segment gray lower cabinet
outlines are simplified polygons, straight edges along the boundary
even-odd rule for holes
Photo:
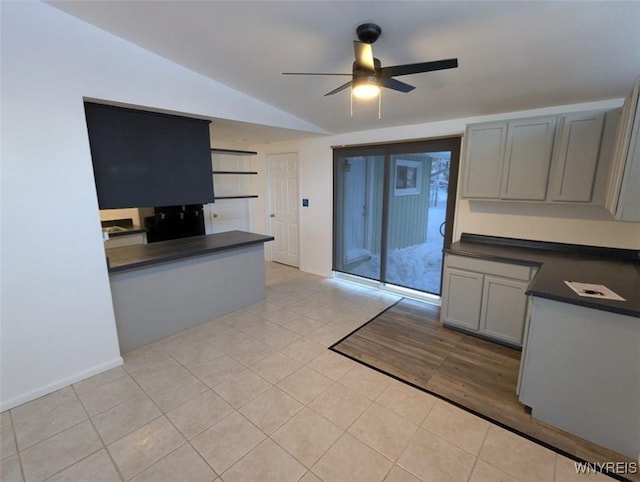
[[[441,312],[443,315],[443,321],[449,324],[475,331],[479,331],[480,310],[483,293],[483,280],[484,276],[482,274],[450,268],[451,269],[445,269],[443,287]]]
[[[483,301],[480,319],[480,331],[485,335],[516,345],[522,345],[523,332],[527,300],[525,293],[528,285],[528,281],[520,281],[488,275],[484,276]]]
[[[522,345],[523,336],[528,299],[525,294],[532,272],[532,268],[525,266],[446,254],[441,307],[441,320],[444,324],[480,334],[487,337],[518,346]]]
[[[526,347],[522,357],[519,396],[521,402],[531,408],[533,418],[554,426],[636,460],[640,451],[640,418],[637,411],[640,405],[640,325],[638,318],[537,297],[533,297]]]

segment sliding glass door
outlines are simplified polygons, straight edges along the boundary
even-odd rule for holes
[[[441,288],[442,263],[444,246],[451,242],[460,138],[451,138],[428,141],[334,149],[334,270],[399,286],[439,295]]]
[[[356,154],[337,157],[334,164],[334,193],[336,200],[340,205],[340,209],[336,211],[334,219],[334,269],[355,275],[376,280],[382,279],[380,262],[382,249],[383,188],[385,175],[385,160],[383,155],[372,153],[368,155],[360,155]]]

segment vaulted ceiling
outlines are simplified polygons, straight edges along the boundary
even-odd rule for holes
[[[312,123],[332,134],[439,120],[623,97],[640,71],[640,1],[304,1],[73,1],[49,1],[53,6],[135,44]],[[285,71],[350,73],[354,58],[353,45],[357,25],[371,21],[381,26],[382,34],[372,49],[384,66],[458,57],[460,68],[405,76],[400,79],[417,87],[410,94],[383,90],[379,120],[377,101],[354,101],[351,115],[349,90],[327,97],[323,95],[349,79],[344,77],[310,77],[282,76]],[[226,132],[230,137],[247,138],[251,142],[293,137],[297,134],[230,122]]]

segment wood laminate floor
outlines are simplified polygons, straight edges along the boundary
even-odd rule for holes
[[[524,405],[519,402],[516,391],[521,351],[443,327],[439,321],[440,307],[403,299],[333,346],[332,350],[445,399],[545,445],[580,459],[591,462],[620,461],[633,462],[631,459],[533,419]],[[640,480],[635,473],[630,480]]]

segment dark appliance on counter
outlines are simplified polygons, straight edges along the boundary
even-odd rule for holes
[[[154,216],[149,216],[144,219],[145,228],[147,228],[147,243],[204,235],[205,233],[203,210],[202,204],[192,204],[190,205],[164,206],[154,208]]]

